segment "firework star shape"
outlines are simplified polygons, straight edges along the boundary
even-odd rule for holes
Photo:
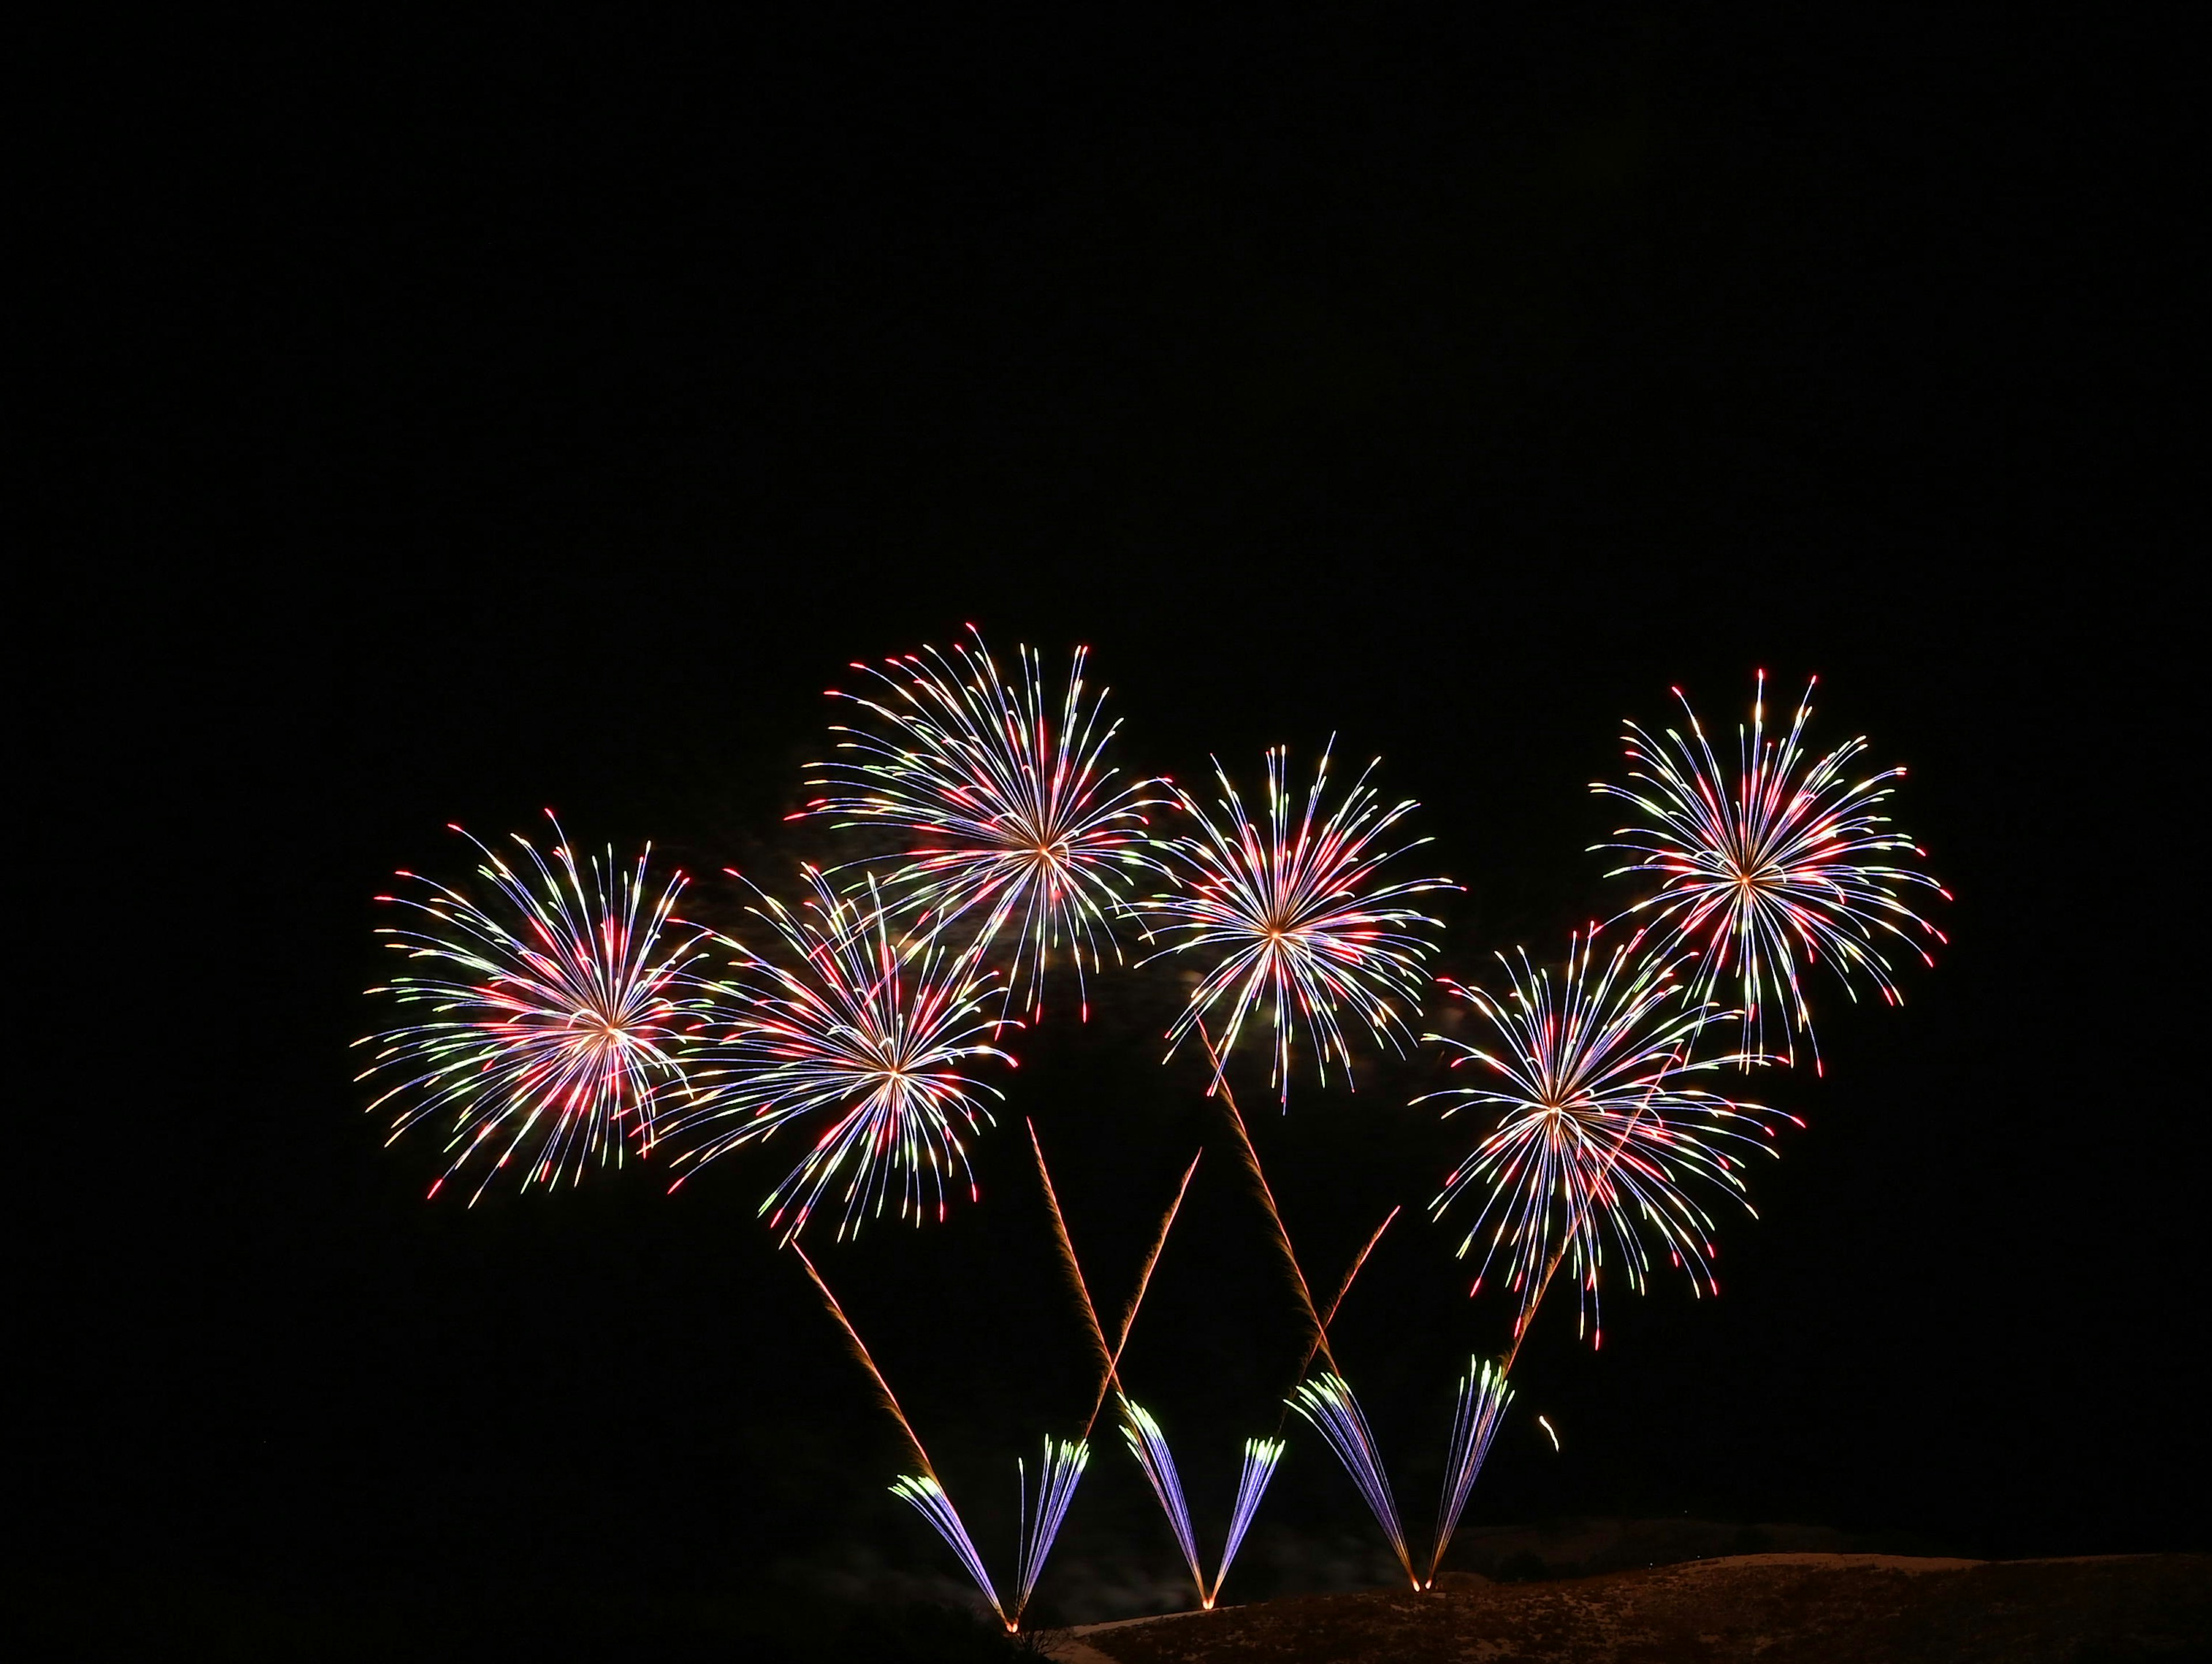
[[[739,975],[713,984],[718,1015],[696,1077],[696,1096],[676,1129],[686,1143],[676,1160],[691,1170],[799,1122],[823,1123],[809,1151],[761,1204],[785,1240],[802,1230],[825,1195],[840,1187],[841,1238],[894,1202],[902,1218],[945,1217],[949,1183],[976,1194],[963,1141],[992,1121],[988,1102],[999,1091],[970,1077],[980,1060],[1014,1061],[984,1039],[1002,1025],[988,1012],[997,984],[972,948],[956,954],[933,939],[918,944],[897,936],[872,886],[858,894],[841,894],[818,870],[805,869],[811,896],[797,912],[761,892],[751,912],[779,945],[782,964],[721,937],[739,956]]]
[[[1659,1256],[1686,1271],[1694,1292],[1715,1292],[1713,1222],[1694,1192],[1708,1189],[1733,1197],[1751,1212],[1741,1175],[1745,1154],[1755,1148],[1769,1152],[1778,1123],[1795,1118],[1695,1087],[1693,1076],[1747,1061],[1742,1053],[1695,1060],[1690,1051],[1715,1014],[1686,994],[1674,960],[1636,937],[1601,958],[1595,932],[1573,936],[1562,973],[1498,956],[1509,984],[1504,997],[1447,982],[1447,990],[1473,1004],[1494,1032],[1495,1049],[1431,1034],[1456,1053],[1451,1066],[1480,1065],[1495,1084],[1446,1088],[1415,1101],[1444,1100],[1446,1117],[1469,1108],[1496,1118],[1491,1130],[1449,1177],[1431,1208],[1437,1217],[1462,1198],[1480,1198],[1480,1211],[1457,1248],[1464,1257],[1481,1240],[1483,1260],[1472,1293],[1498,1263],[1519,1302],[1515,1333],[1522,1332],[1555,1274],[1564,1267],[1577,1289],[1582,1328],[1600,1340],[1600,1280],[1609,1237],[1628,1284],[1641,1293]]]
[[[376,1058],[360,1077],[401,1076],[369,1108],[399,1103],[391,1137],[451,1114],[450,1162],[430,1194],[476,1161],[485,1166],[471,1202],[506,1168],[520,1166],[523,1186],[575,1179],[592,1163],[619,1164],[629,1146],[650,1153],[665,1106],[692,1090],[687,1070],[711,1006],[694,966],[705,958],[704,931],[673,915],[686,879],[678,872],[655,887],[648,847],[628,870],[617,867],[612,850],[580,864],[550,810],[556,840],[550,856],[517,834],[512,840],[528,859],[516,865],[456,826],[478,852],[483,898],[405,872],[427,894],[376,898],[416,915],[413,926],[380,929],[390,948],[439,968],[369,990],[410,1008],[428,1007],[429,1021],[364,1038]]]
[[[1593,791],[1633,803],[1647,817],[1595,848],[1624,850],[1638,858],[1608,875],[1656,873],[1662,887],[1628,911],[1671,933],[1698,954],[1698,990],[1708,997],[1732,976],[1754,1052],[1765,1051],[1767,1012],[1782,1004],[1784,1056],[1795,1062],[1795,1035],[1802,1033],[1820,1067],[1811,1007],[1800,978],[1800,963],[1828,965],[1854,999],[1863,979],[1893,1004],[1900,1000],[1888,954],[1903,947],[1933,966],[1927,943],[1944,941],[1941,931],[1914,911],[1909,896],[1916,889],[1950,897],[1933,876],[1904,862],[1926,855],[1880,810],[1906,770],[1900,766],[1854,780],[1851,771],[1869,745],[1858,736],[1808,764],[1802,743],[1815,678],[1800,703],[1785,739],[1769,738],[1764,723],[1764,671],[1759,673],[1750,727],[1740,729],[1735,777],[1730,781],[1679,687],[1691,737],[1667,728],[1664,743],[1632,722],[1626,733],[1631,784],[1592,783]]]
[[[1217,1023],[1216,1081],[1248,1019],[1259,1011],[1271,1027],[1272,1082],[1287,1105],[1294,1042],[1301,1030],[1309,1038],[1320,1080],[1326,1086],[1332,1057],[1350,1075],[1345,1015],[1395,1051],[1411,1037],[1407,1016],[1419,1011],[1425,985],[1421,964],[1435,946],[1418,929],[1437,930],[1438,921],[1402,904],[1421,893],[1458,888],[1443,877],[1376,885],[1379,868],[1429,839],[1393,847],[1383,836],[1418,805],[1409,799],[1385,810],[1370,780],[1379,760],[1370,763],[1334,811],[1322,814],[1330,753],[1325,749],[1301,813],[1295,814],[1285,783],[1286,747],[1266,753],[1267,802],[1256,822],[1217,759],[1219,793],[1213,813],[1178,789],[1176,800],[1195,829],[1166,844],[1179,885],[1144,904],[1147,934],[1164,944],[1152,959],[1189,954],[1212,959],[1168,1034],[1169,1056],[1211,1015]]]
[[[1088,649],[1077,649],[1056,710],[1036,651],[1018,647],[1018,674],[1008,680],[971,625],[972,641],[889,661],[884,668],[857,664],[879,684],[873,696],[839,692],[878,719],[876,730],[838,726],[839,748],[855,758],[814,765],[809,787],[832,794],[811,801],[801,814],[834,817],[838,826],[878,825],[906,831],[921,841],[907,853],[856,863],[876,870],[886,893],[937,931],[972,915],[985,942],[1009,937],[1013,948],[1005,985],[1009,1002],[1019,990],[1033,1018],[1042,1014],[1044,968],[1065,947],[1076,971],[1081,1013],[1087,1018],[1087,974],[1121,952],[1114,930],[1136,871],[1162,869],[1152,850],[1146,811],[1168,806],[1155,779],[1122,784],[1103,759],[1119,724],[1103,722],[1105,690],[1087,699],[1083,675]]]

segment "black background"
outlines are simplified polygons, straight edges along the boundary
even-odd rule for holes
[[[147,229],[100,259],[108,312],[56,413],[85,445],[58,547],[77,598],[50,617],[66,667],[37,694],[64,851],[41,863],[76,990],[16,1193],[56,1212],[33,1466],[57,1484],[43,1538],[76,1576],[198,1579],[299,1599],[508,1612],[599,1589],[700,1600],[805,1574],[848,1589],[925,1588],[951,1562],[883,1488],[899,1450],[825,1319],[751,1216],[774,1164],[714,1170],[672,1198],[656,1167],[593,1174],[576,1192],[424,1204],[435,1141],[380,1149],[346,1044],[375,1024],[371,901],[393,868],[465,871],[447,824],[534,833],[548,805],[585,844],[652,839],[693,872],[786,873],[805,838],[783,827],[848,663],[956,637],[1093,649],[1136,766],[1195,779],[1215,752],[1249,779],[1266,744],[1373,756],[1456,881],[1443,967],[1462,975],[1610,910],[1589,780],[1616,766],[1620,718],[1667,719],[1675,684],[1725,730],[1765,667],[1780,702],[1820,674],[1815,736],[1911,765],[1899,813],[1957,896],[1938,970],[1909,974],[1902,1012],[1826,1002],[1828,1078],[1778,1077],[1766,1095],[1809,1119],[1722,1239],[1723,1299],[1617,1295],[1595,1356],[1550,1312],[1472,1521],[1601,1513],[1817,1522],[1970,1553],[2084,1552],[2202,1545],[2203,1434],[2180,1362],[2203,1326],[2188,950],[2194,863],[2179,645],[2194,600],[2174,466],[2190,444],[2160,212],[2178,134],[2152,73],[2160,43],[1881,18],[1570,10],[1443,27],[1313,7],[1259,25],[836,18],[693,36],[623,31],[181,43],[161,119],[100,138],[100,94],[56,116],[57,149]],[[1081,1417],[1082,1337],[1051,1271],[1020,1131],[1031,1115],[1056,1156],[1072,1228],[1111,1301],[1182,1163],[1213,1140],[1130,1364],[1217,1530],[1237,1440],[1269,1424],[1297,1344],[1293,1313],[1188,1066],[1156,1067],[1171,983],[1109,978],[1095,1021],[1024,1037],[1002,1125],[978,1148],[985,1204],[920,1235],[886,1223],[823,1259],[1000,1561],[1012,1452]],[[1340,1347],[1423,1519],[1456,1362],[1503,1333],[1419,1211],[1466,1134],[1402,1106],[1428,1056],[1255,1118],[1293,1232],[1326,1279],[1392,1202],[1413,1203],[1347,1307]],[[1172,1554],[1133,1466],[1103,1445],[1068,1529],[1059,1611],[1100,1616],[1172,1600]],[[1255,1593],[1366,1576],[1372,1534],[1325,1453],[1301,1440],[1249,1548]]]

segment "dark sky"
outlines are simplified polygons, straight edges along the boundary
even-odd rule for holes
[[[1912,768],[1899,813],[1955,893],[1949,950],[1897,1012],[1828,1003],[1829,1077],[1776,1080],[1770,1096],[1810,1121],[1722,1238],[1723,1298],[1618,1295],[1602,1355],[1540,1334],[1520,1373],[1567,1449],[1510,1428],[1468,1517],[1485,1523],[1595,1512],[1825,1523],[1981,1552],[2075,1552],[2202,1544],[2203,1437],[2180,1362],[2203,1324],[2185,948],[2192,832],[2175,795],[2184,590],[2172,278],[2147,222],[2178,133],[2148,84],[2156,43],[1984,33],[1947,21],[1547,10],[1541,26],[1439,28],[1300,7],[1264,25],[823,21],[706,35],[562,33],[200,43],[222,162],[187,188],[150,123],[129,191],[155,229],[115,273],[118,324],[64,407],[94,440],[64,561],[92,585],[68,619],[59,759],[76,839],[69,940],[101,978],[20,1187],[63,1203],[52,1540],[75,1557],[386,1588],[757,1577],[771,1562],[934,1576],[950,1563],[883,1487],[898,1452],[832,1332],[750,1216],[770,1166],[717,1172],[671,1199],[658,1168],[593,1175],[577,1193],[425,1204],[434,1141],[379,1149],[344,1048],[371,1024],[373,895],[394,867],[460,871],[447,824],[527,832],[549,804],[584,841],[653,839],[696,871],[788,863],[787,813],[846,664],[983,626],[997,643],[1091,644],[1137,765],[1184,775],[1276,742],[1382,758],[1461,898],[1442,962],[1462,976],[1607,909],[1594,799],[1624,716],[1664,719],[1674,683],[1725,725],[1764,666],[1784,693],[1821,675],[1817,735]],[[1063,1151],[1070,1223],[1115,1299],[1152,1210],[1201,1140],[1210,1151],[1133,1362],[1216,1530],[1236,1440],[1272,1425],[1295,1326],[1188,1071],[1156,1067],[1157,984],[1132,977],[1093,1028],[1038,1033],[981,1159],[986,1203],[923,1236],[885,1226],[824,1259],[988,1533],[1012,1453],[1079,1412],[1081,1337],[1048,1273],[1019,1118]],[[1498,1346],[1503,1309],[1461,1299],[1442,1233],[1403,1223],[1348,1307],[1340,1348],[1424,1519],[1456,1358]],[[1426,1059],[1270,1118],[1260,1137],[1301,1246],[1328,1277],[1391,1202],[1421,1204],[1462,1134],[1401,1106]],[[1173,1569],[1133,1466],[1103,1446],[1067,1539],[1090,1577]],[[1308,1439],[1254,1538],[1365,1532],[1348,1486]]]

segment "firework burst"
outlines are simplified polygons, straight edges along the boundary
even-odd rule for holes
[[[1690,1048],[1714,1014],[1706,1003],[1686,997],[1673,959],[1644,951],[1638,936],[1600,959],[1594,931],[1572,937],[1563,975],[1498,956],[1510,987],[1506,997],[1447,983],[1490,1021],[1498,1044],[1494,1051],[1431,1035],[1458,1051],[1451,1064],[1479,1064],[1495,1077],[1495,1085],[1445,1089],[1424,1098],[1451,1100],[1446,1116],[1468,1106],[1498,1116],[1495,1126],[1449,1177],[1431,1209],[1437,1215],[1469,1193],[1482,1198],[1481,1211],[1458,1248],[1464,1256],[1488,1230],[1477,1290],[1492,1263],[1502,1260],[1519,1302],[1516,1343],[1563,1263],[1577,1287],[1583,1321],[1597,1338],[1599,1282],[1609,1236],[1630,1286],[1642,1290],[1656,1253],[1686,1271],[1694,1290],[1712,1291],[1713,1222],[1691,1190],[1708,1184],[1745,1202],[1740,1150],[1766,1145],[1783,1114],[1686,1084],[1691,1076],[1747,1061],[1745,1053],[1693,1061]]]
[[[1088,649],[1076,649],[1065,688],[1054,700],[1036,650],[1018,648],[1018,674],[1006,678],[972,625],[971,641],[890,660],[882,667],[855,664],[880,684],[873,695],[840,693],[878,719],[878,728],[833,728],[855,759],[816,764],[809,787],[831,794],[810,801],[802,814],[833,816],[838,826],[878,825],[913,834],[916,846],[884,862],[885,891],[939,930],[973,914],[986,942],[1010,933],[1014,948],[1005,990],[1010,1001],[1019,987],[1033,1017],[1041,1014],[1044,967],[1065,947],[1075,968],[1083,1013],[1087,1017],[1087,973],[1097,971],[1104,952],[1121,957],[1112,923],[1124,908],[1133,873],[1161,867],[1151,851],[1146,812],[1169,801],[1150,794],[1164,782],[1121,783],[1103,759],[1119,723],[1102,722],[1105,690],[1087,699],[1083,675]]]
[[[503,1169],[520,1164],[524,1186],[574,1179],[592,1162],[618,1164],[630,1144],[649,1153],[665,1102],[690,1090],[686,1065],[708,1009],[702,985],[692,972],[703,932],[673,916],[685,877],[653,878],[648,845],[632,868],[618,867],[611,850],[580,863],[550,811],[556,838],[550,856],[518,835],[512,840],[528,859],[517,866],[456,826],[478,850],[482,898],[403,871],[428,893],[376,899],[413,911],[416,923],[377,931],[411,960],[434,962],[433,973],[396,977],[370,994],[392,996],[403,1008],[428,1008],[429,1020],[356,1041],[378,1049],[361,1079],[400,1076],[369,1107],[399,1102],[390,1137],[450,1115],[449,1163],[430,1195],[479,1157],[486,1163],[472,1203]]]
[[[1764,722],[1764,671],[1759,671],[1750,727],[1741,728],[1735,778],[1730,781],[1679,687],[1691,737],[1667,728],[1664,744],[1633,722],[1626,728],[1631,785],[1593,783],[1592,790],[1632,803],[1648,818],[1596,847],[1626,850],[1638,858],[1613,873],[1656,873],[1661,889],[1628,911],[1672,933],[1699,954],[1695,984],[1707,996],[1733,976],[1754,1051],[1764,1050],[1766,1013],[1781,1004],[1785,1054],[1795,1061],[1795,1035],[1802,1033],[1820,1064],[1810,1004],[1800,979],[1800,963],[1828,965],[1853,998],[1863,978],[1893,1004],[1899,1000],[1888,954],[1904,948],[1933,966],[1926,944],[1945,939],[1911,905],[1911,892],[1925,889],[1950,899],[1933,875],[1903,862],[1926,855],[1880,811],[1906,771],[1902,766],[1854,779],[1854,766],[1869,748],[1862,735],[1809,762],[1802,743],[1814,684],[1809,682],[1784,740],[1768,737]]]
[[[679,1125],[690,1143],[677,1159],[693,1168],[811,1118],[823,1123],[811,1149],[761,1205],[787,1240],[803,1228],[826,1193],[839,1188],[841,1238],[896,1200],[901,1217],[945,1216],[948,1182],[976,1193],[963,1140],[993,1120],[988,1101],[998,1090],[970,1078],[978,1060],[1014,1061],[985,1039],[1000,1027],[988,1013],[994,982],[971,950],[957,953],[897,938],[872,892],[842,896],[818,871],[805,870],[812,895],[796,913],[757,889],[762,904],[749,910],[779,942],[786,966],[726,942],[742,955],[738,978],[713,985],[720,1004],[707,1067],[697,1071],[697,1098]]]
[[[1418,893],[1457,887],[1443,878],[1425,878],[1376,887],[1378,869],[1420,843],[1392,848],[1382,836],[1418,805],[1407,799],[1386,810],[1370,783],[1372,762],[1333,811],[1322,814],[1329,759],[1326,749],[1301,813],[1294,814],[1285,780],[1286,750],[1279,747],[1267,753],[1267,804],[1256,824],[1217,759],[1217,814],[1177,789],[1176,799],[1197,829],[1167,844],[1180,885],[1146,904],[1149,935],[1167,943],[1153,958],[1200,952],[1212,960],[1169,1034],[1169,1056],[1212,1014],[1221,1033],[1213,1051],[1216,1085],[1247,1019],[1261,1011],[1271,1027],[1273,1083],[1286,1106],[1294,1039],[1304,1031],[1325,1085],[1332,1056],[1349,1077],[1351,1055],[1342,1018],[1346,1012],[1379,1042],[1399,1051],[1425,991],[1420,966],[1435,944],[1414,930],[1438,922],[1402,904]]]

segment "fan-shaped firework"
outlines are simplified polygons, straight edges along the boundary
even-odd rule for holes
[[[458,826],[482,856],[477,870],[489,891],[480,898],[426,879],[427,896],[377,898],[419,914],[418,926],[378,930],[411,960],[439,962],[437,973],[397,977],[371,994],[390,994],[404,1007],[429,1007],[431,1020],[357,1041],[379,1048],[362,1080],[386,1070],[404,1076],[370,1106],[401,1100],[391,1137],[451,1113],[450,1162],[431,1194],[480,1154],[489,1159],[475,1197],[503,1169],[520,1160],[524,1186],[574,1179],[590,1161],[618,1162],[629,1141],[649,1151],[663,1101],[687,1088],[685,1064],[706,1006],[691,970],[702,932],[672,915],[685,879],[679,872],[657,886],[649,873],[649,846],[630,869],[617,869],[611,850],[580,866],[556,820],[551,859],[516,835],[528,865],[520,869]]]
[[[1392,1490],[1370,1426],[1350,1387],[1337,1374],[1325,1372],[1296,1388],[1289,1401],[1291,1407],[1322,1434],[1357,1485],[1413,1587],[1419,1588]]]
[[[1443,878],[1426,878],[1375,887],[1379,868],[1426,839],[1395,848],[1382,844],[1383,835],[1417,805],[1409,799],[1385,810],[1370,783],[1372,762],[1333,812],[1321,814],[1330,757],[1325,750],[1301,814],[1295,816],[1285,783],[1285,748],[1267,753],[1267,800],[1262,820],[1256,825],[1217,759],[1217,815],[1177,789],[1176,798],[1198,830],[1169,843],[1180,887],[1147,903],[1149,934],[1170,939],[1159,955],[1200,952],[1213,957],[1169,1034],[1170,1055],[1209,1015],[1222,1011],[1216,1081],[1249,1015],[1263,1007],[1273,1030],[1273,1082],[1286,1104],[1294,1037],[1301,1027],[1308,1034],[1324,1085],[1333,1055],[1349,1074],[1351,1058],[1341,1017],[1346,1010],[1379,1041],[1397,1049],[1424,993],[1421,963],[1434,946],[1413,929],[1437,922],[1401,904],[1420,893],[1456,887]]]
[[[1426,1584],[1432,1586],[1443,1557],[1459,1523],[1512,1393],[1503,1373],[1487,1361],[1474,1357],[1459,1385]]]
[[[1041,1011],[1043,967],[1064,942],[1071,953],[1086,1017],[1085,969],[1097,970],[1103,947],[1120,955],[1111,923],[1124,905],[1133,870],[1160,868],[1149,851],[1145,811],[1168,800],[1146,794],[1161,781],[1121,784],[1102,760],[1119,722],[1100,725],[1104,691],[1086,703],[1083,672],[1088,649],[1078,648],[1055,714],[1036,651],[1018,648],[1019,676],[1010,685],[971,625],[972,642],[892,660],[883,668],[855,664],[882,684],[878,697],[841,693],[880,719],[879,732],[838,726],[841,750],[856,753],[860,761],[817,764],[809,786],[835,793],[810,802],[804,814],[837,816],[837,826],[880,825],[907,831],[922,840],[910,851],[890,859],[886,891],[940,930],[969,913],[980,913],[986,941],[1012,926],[1013,952],[1006,984],[1009,998],[1024,980],[1031,1015]]]
[[[1744,1061],[1743,1053],[1693,1061],[1690,1048],[1713,1013],[1706,1003],[1686,997],[1667,957],[1639,951],[1640,936],[1598,960],[1595,932],[1572,939],[1563,976],[1504,959],[1510,991],[1504,998],[1447,983],[1488,1020],[1498,1039],[1496,1051],[1431,1035],[1459,1051],[1453,1066],[1478,1062],[1497,1077],[1496,1086],[1455,1088],[1425,1096],[1457,1100],[1445,1114],[1467,1107],[1499,1113],[1498,1122],[1449,1179],[1431,1210],[1437,1214],[1470,1192],[1482,1198],[1482,1210],[1458,1248],[1463,1256],[1488,1227],[1481,1275],[1502,1256],[1520,1303],[1517,1336],[1563,1262],[1577,1286],[1583,1319],[1595,1329],[1604,1236],[1611,1235],[1631,1287],[1644,1288],[1655,1251],[1687,1270],[1693,1289],[1712,1289],[1712,1222],[1688,1187],[1708,1182],[1742,1199],[1738,1149],[1759,1144],[1785,1116],[1684,1084],[1686,1076]]]
[[[1121,1400],[1125,1438],[1152,1486],[1191,1575],[1203,1609],[1211,1611],[1286,1446],[1281,1439],[1255,1438],[1246,1441],[1235,1502],[1219,1565],[1210,1584],[1201,1565],[1194,1530],[1180,1477],[1164,1435],[1149,1412],[1125,1397]]]
[[[1609,844],[1640,857],[1618,872],[1659,874],[1660,891],[1629,910],[1670,930],[1699,954],[1697,987],[1708,996],[1733,974],[1754,1051],[1765,1049],[1765,1013],[1787,994],[1784,1048],[1794,1062],[1793,1031],[1804,1033],[1820,1066],[1810,1006],[1800,981],[1798,960],[1828,964],[1856,999],[1855,981],[1863,976],[1893,1004],[1899,999],[1887,954],[1901,944],[1933,965],[1923,941],[1944,939],[1906,900],[1914,887],[1948,896],[1931,875],[1884,857],[1925,855],[1879,810],[1905,771],[1899,766],[1854,781],[1850,771],[1869,745],[1856,737],[1809,764],[1802,745],[1814,683],[1809,683],[1784,741],[1765,735],[1763,671],[1759,672],[1750,728],[1740,730],[1736,776],[1731,783],[1679,687],[1692,738],[1666,729],[1666,745],[1632,722],[1625,736],[1632,767],[1629,787],[1594,782],[1592,790],[1634,803],[1649,820],[1620,831]]]
[[[897,1195],[900,1216],[921,1219],[927,1199],[942,1219],[947,1180],[957,1175],[975,1195],[963,1137],[992,1119],[987,1101],[997,1090],[969,1077],[975,1059],[1013,1060],[983,1039],[996,1026],[986,1013],[994,983],[972,951],[950,954],[935,942],[915,945],[896,938],[871,889],[864,897],[840,896],[818,871],[805,869],[812,896],[797,914],[764,893],[751,911],[778,940],[788,966],[746,951],[736,981],[714,984],[722,1005],[708,1068],[698,1071],[698,1100],[680,1124],[690,1143],[678,1161],[698,1166],[811,1116],[825,1121],[811,1149],[761,1205],[787,1239],[802,1229],[826,1192],[842,1183],[841,1237]]]

